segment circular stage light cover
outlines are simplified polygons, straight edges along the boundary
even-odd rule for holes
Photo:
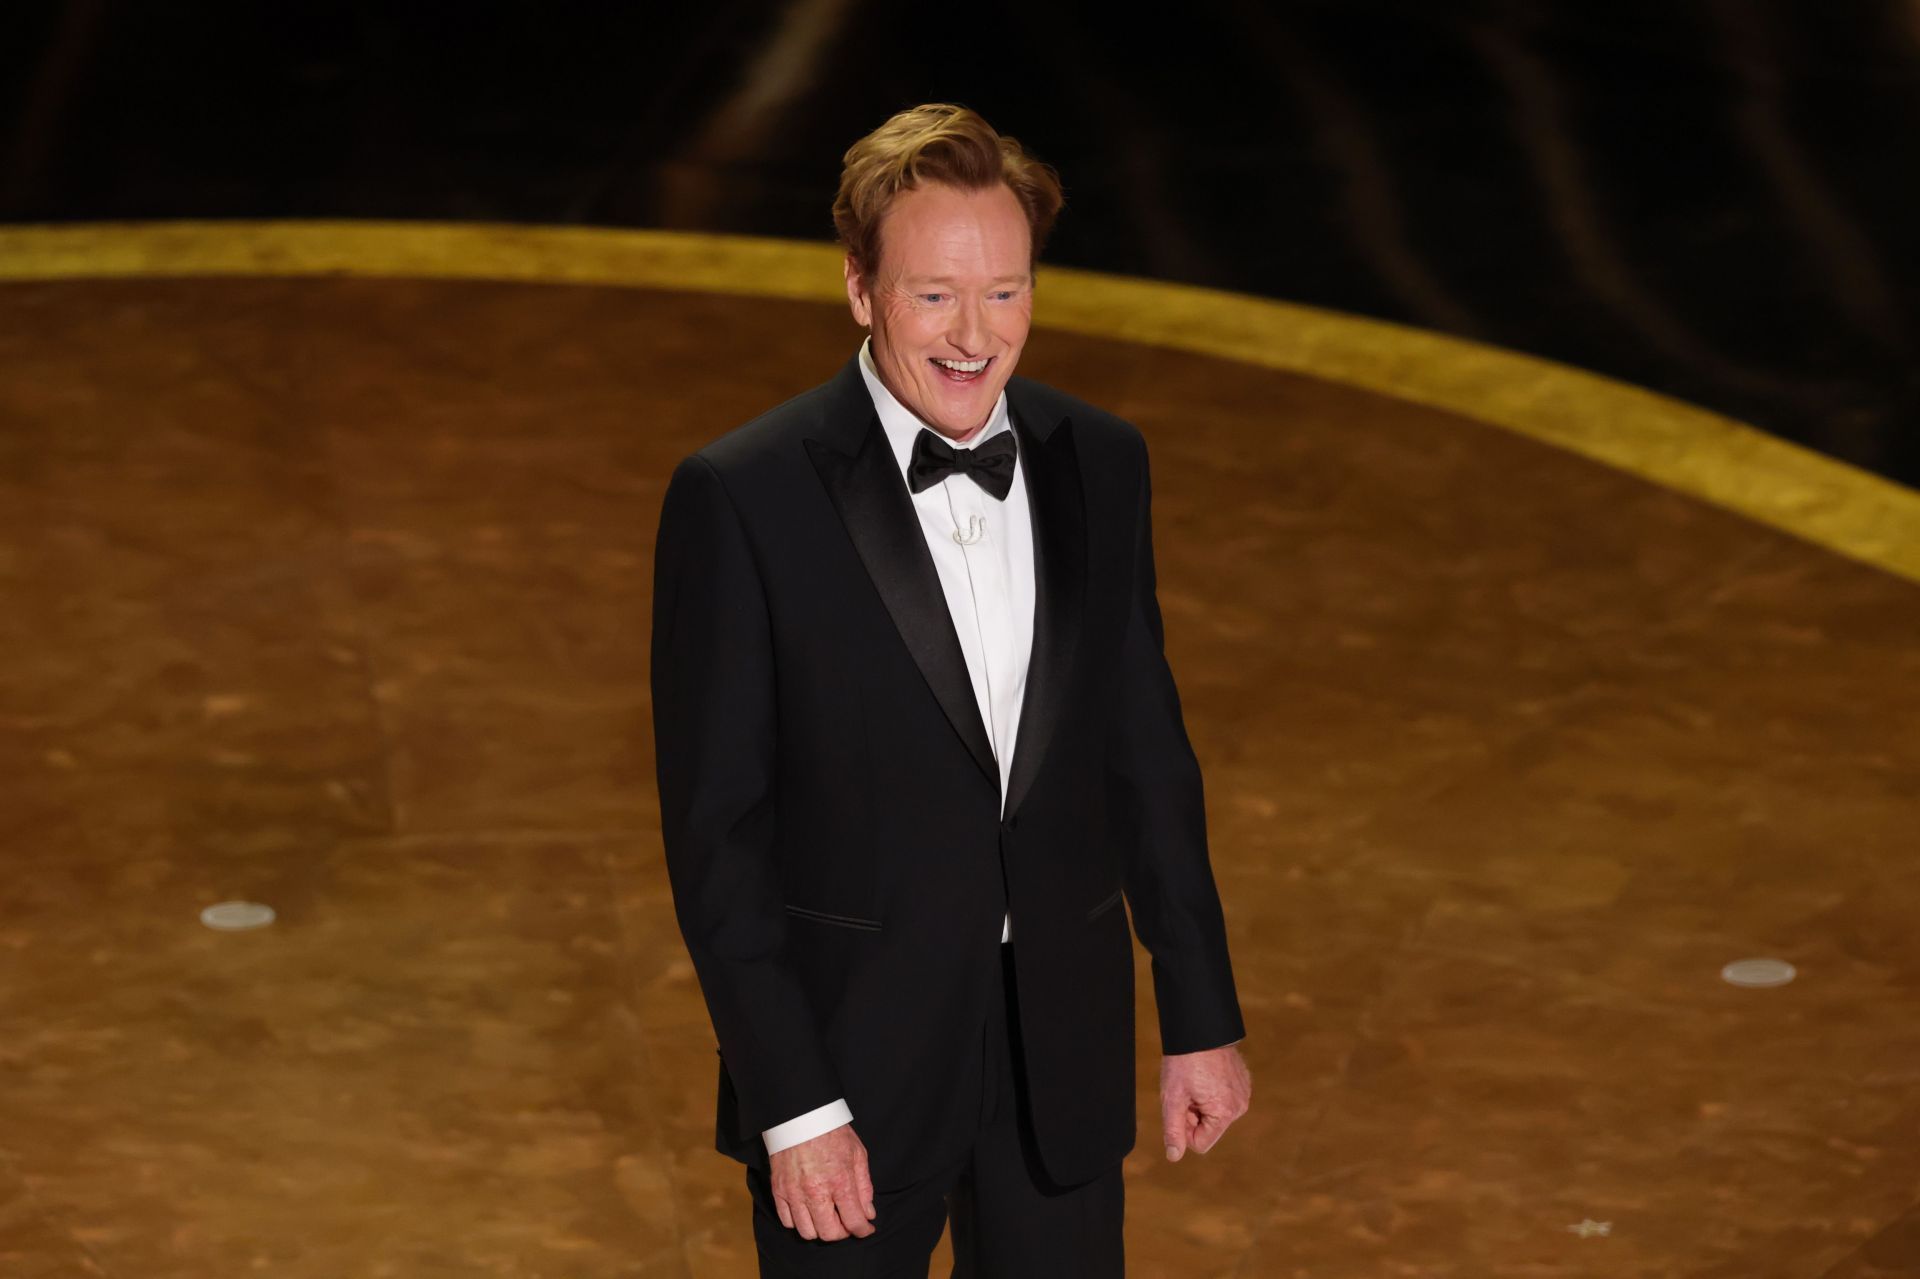
[[[1722,970],[1723,979],[1733,985],[1751,988],[1767,988],[1785,985],[1795,979],[1797,971],[1793,965],[1785,961],[1768,958],[1753,958],[1728,963]]]
[[[271,924],[277,916],[270,906],[259,903],[242,901],[226,901],[207,907],[200,914],[201,922],[209,928],[225,931],[236,931],[260,928]]]

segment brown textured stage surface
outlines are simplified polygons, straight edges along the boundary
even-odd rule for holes
[[[0,903],[0,1272],[8,1276],[747,1276],[753,1269],[741,1171],[712,1150],[712,1036],[673,921],[657,837],[645,682],[652,537],[665,476],[684,452],[835,370],[857,339],[843,312],[817,305],[587,287],[270,279],[0,285],[0,555],[5,891]],[[1207,796],[1255,1073],[1254,1109],[1212,1154],[1169,1166],[1158,1153],[1151,1008],[1142,1008],[1140,1145],[1129,1163],[1129,1258],[1137,1275],[1799,1278],[1920,1273],[1920,1229],[1899,1223],[1920,1195],[1920,588],[1520,437],[1336,384],[1039,331],[1021,368],[1135,419],[1153,447],[1162,608]],[[280,922],[256,934],[210,932],[196,912],[228,897],[271,903]],[[1794,961],[1801,979],[1775,991],[1727,987],[1720,966],[1756,954]]]

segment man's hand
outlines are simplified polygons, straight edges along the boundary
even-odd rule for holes
[[[1236,1044],[1197,1052],[1162,1056],[1160,1096],[1166,1154],[1169,1161],[1178,1161],[1189,1147],[1203,1153],[1211,1149],[1230,1124],[1249,1110],[1251,1091],[1251,1074]]]
[[[803,1238],[836,1241],[852,1235],[864,1237],[875,1231],[872,1221],[876,1214],[866,1149],[848,1123],[771,1155],[771,1186],[782,1225],[797,1229]]]

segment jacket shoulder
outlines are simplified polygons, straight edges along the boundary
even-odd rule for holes
[[[739,476],[769,465],[779,465],[782,459],[801,454],[800,442],[804,434],[825,419],[825,403],[832,383],[823,383],[800,393],[717,437],[693,452],[722,476]]]

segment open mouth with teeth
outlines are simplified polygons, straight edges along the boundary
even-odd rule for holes
[[[981,377],[992,362],[993,356],[981,359],[964,361],[938,358],[930,358],[929,362],[939,369],[948,381],[958,384],[968,383]]]

